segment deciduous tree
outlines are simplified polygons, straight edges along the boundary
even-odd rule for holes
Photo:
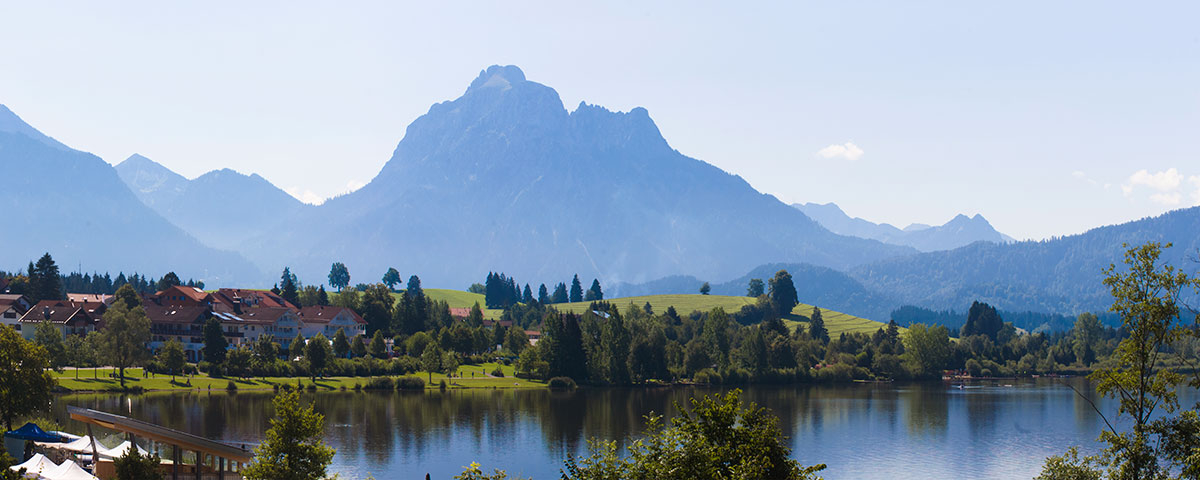
[[[48,369],[50,365],[48,355],[44,348],[25,340],[13,328],[0,324],[0,379],[0,416],[7,430],[12,430],[14,418],[27,415],[46,408],[50,404],[52,391],[55,381]]]
[[[335,453],[334,449],[325,445],[322,439],[324,432],[324,416],[314,411],[311,405],[301,408],[298,391],[285,391],[278,393],[273,401],[276,418],[271,420],[271,427],[267,430],[265,439],[255,450],[255,458],[242,474],[248,479],[257,480],[314,480],[323,479]]]
[[[340,262],[336,262],[331,265],[331,269],[328,278],[330,286],[337,288],[340,293],[343,288],[349,285],[350,279],[350,275],[346,266]]]
[[[149,353],[146,345],[151,339],[150,322],[141,305],[130,309],[122,302],[116,302],[102,315],[105,326],[101,333],[103,363],[111,364],[117,368],[121,387],[124,388],[124,370],[138,364],[148,357]]]

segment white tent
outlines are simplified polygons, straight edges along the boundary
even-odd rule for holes
[[[128,440],[123,442],[119,445],[111,449],[98,448],[98,452],[101,459],[114,459],[122,456],[134,446]],[[150,452],[140,447],[137,447],[137,450],[140,455],[148,455]]]
[[[47,472],[43,472],[40,478],[44,480],[96,480],[97,478],[80,467],[72,461],[68,460],[55,468]]]
[[[15,471],[18,471],[23,468],[26,470],[25,478],[39,478],[40,474],[49,471],[58,467],[58,466],[41,454],[39,453],[33,455],[30,459],[18,465],[9,468]]]
[[[47,444],[46,447],[60,449],[76,453],[92,453],[91,436],[83,436],[66,443],[54,444]],[[102,452],[107,450],[107,447],[97,441],[96,448]]]

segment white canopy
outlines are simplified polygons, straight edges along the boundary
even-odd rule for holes
[[[59,449],[75,453],[92,453],[91,436],[84,436],[65,443],[38,443],[38,445],[47,448]],[[102,452],[108,449],[103,444],[97,443],[97,449]]]
[[[41,479],[48,480],[96,480],[97,478],[86,471],[70,460],[66,460],[62,464],[47,472],[42,472]]]
[[[111,459],[123,456],[127,451],[134,447],[132,443],[127,440],[116,447],[110,449],[98,448],[99,456],[103,459]],[[150,452],[140,447],[137,447],[137,450],[140,455],[148,455]]]
[[[33,455],[30,459],[18,465],[9,467],[14,471],[18,471],[23,468],[26,470],[25,478],[39,478],[40,474],[51,470],[58,467],[58,466],[41,454],[38,453]]]

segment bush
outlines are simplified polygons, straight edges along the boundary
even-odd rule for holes
[[[226,386],[226,390],[230,392],[235,392],[239,389],[237,385],[233,380],[229,380]]]
[[[490,371],[490,375],[494,377],[501,377],[501,378],[505,376],[501,367],[497,366],[491,373]]]
[[[425,381],[422,377],[408,376],[398,378],[396,385],[397,390],[424,390],[425,386]]]
[[[696,373],[693,378],[693,381],[698,384],[707,385],[718,385],[722,384],[722,378],[720,374],[711,368],[705,368]]]
[[[547,386],[552,389],[573,389],[577,388],[577,384],[572,378],[568,377],[554,377],[549,380]]]
[[[395,382],[392,377],[374,377],[367,381],[366,385],[362,388],[369,390],[391,390],[395,389]]]
[[[723,384],[730,385],[745,384],[751,382],[752,376],[749,371],[743,368],[734,368],[730,367],[725,369],[722,373],[723,380]]]
[[[447,389],[447,384],[445,380],[446,379],[441,379],[439,385],[439,389],[443,391]]]

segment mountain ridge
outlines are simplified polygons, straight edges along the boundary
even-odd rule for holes
[[[794,203],[793,207],[803,212],[826,228],[838,234],[878,240],[890,244],[908,246],[924,252],[953,249],[978,241],[984,241],[996,243],[1010,243],[1015,240],[999,232],[981,215],[968,216],[960,213],[941,226],[933,226],[913,223],[901,229],[886,223],[875,223],[861,218],[848,215],[834,202],[824,204],[808,203]]]

